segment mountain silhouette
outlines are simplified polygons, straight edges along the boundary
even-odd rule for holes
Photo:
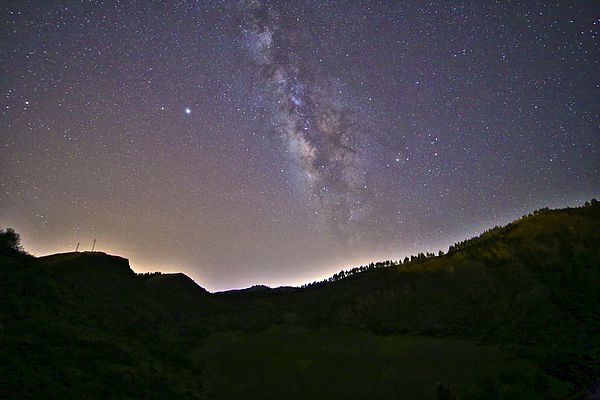
[[[453,245],[447,254],[413,256],[412,261],[379,263],[339,274],[328,280],[297,288],[254,287],[244,290],[209,293],[184,274],[135,273],[124,258],[97,252],[73,252],[36,258],[21,251],[17,234],[8,228],[0,233],[0,364],[5,367],[0,375],[0,398],[263,399],[279,398],[462,399],[534,399],[595,398],[600,370],[600,204],[595,200],[582,207],[556,210],[541,209],[504,227],[496,227],[475,238]]]

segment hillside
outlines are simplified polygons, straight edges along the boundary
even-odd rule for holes
[[[213,398],[402,398],[427,399],[444,398],[444,390],[457,392],[461,399],[586,398],[600,372],[600,206],[595,202],[584,207],[558,210],[543,210],[454,246],[446,256],[415,257],[414,261],[384,264],[305,288],[255,289],[210,294],[183,274],[134,274],[125,258],[98,253],[68,253],[36,258],[9,249],[0,251],[0,364],[10,367],[0,377],[0,398]]]

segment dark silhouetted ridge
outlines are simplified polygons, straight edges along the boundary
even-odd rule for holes
[[[101,252],[70,252],[68,253],[61,253],[37,258],[40,262],[46,266],[67,272],[76,269],[86,272],[95,272],[110,273],[126,275],[134,274],[130,267],[128,259],[119,256],[111,255]]]
[[[0,252],[0,365],[8,366],[0,376],[0,398],[144,398],[148,399],[255,398],[398,398],[435,399],[436,393],[454,393],[462,399],[543,399],[586,398],[600,374],[600,205],[595,200],[583,207],[557,210],[540,210],[503,227],[496,227],[475,238],[454,244],[446,255],[418,255],[404,262],[383,262],[336,274],[335,278],[303,288],[270,288],[258,285],[248,289],[211,294],[183,274],[133,273],[127,259],[98,252],[67,253],[37,258],[21,253],[15,233],[8,230],[10,247]]]

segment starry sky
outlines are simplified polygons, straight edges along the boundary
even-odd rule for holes
[[[265,284],[272,286],[302,284],[360,264],[439,249],[542,207],[573,206],[600,195],[600,42],[600,2],[497,2],[287,1],[2,2],[0,9],[0,226],[16,228],[27,251],[36,255],[90,248],[97,238],[96,250],[128,257],[135,271],[183,272],[211,291]]]

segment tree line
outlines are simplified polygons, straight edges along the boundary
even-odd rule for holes
[[[421,252],[416,255],[397,260],[389,260],[363,265],[347,270],[343,270],[323,280],[301,285],[301,288],[306,288],[318,286],[337,281],[362,273],[382,268],[397,267],[414,263],[418,263],[430,258],[436,257],[435,253],[427,252],[425,253]],[[447,254],[450,255],[486,241],[513,228],[517,222],[550,212],[550,207],[544,207],[523,216],[516,221],[504,226],[495,226],[485,231],[480,235],[472,238],[457,242],[449,246]],[[599,206],[600,202],[594,198],[590,201],[586,202],[583,207],[594,207]],[[440,250],[436,255],[440,257],[445,255],[444,251]]]

